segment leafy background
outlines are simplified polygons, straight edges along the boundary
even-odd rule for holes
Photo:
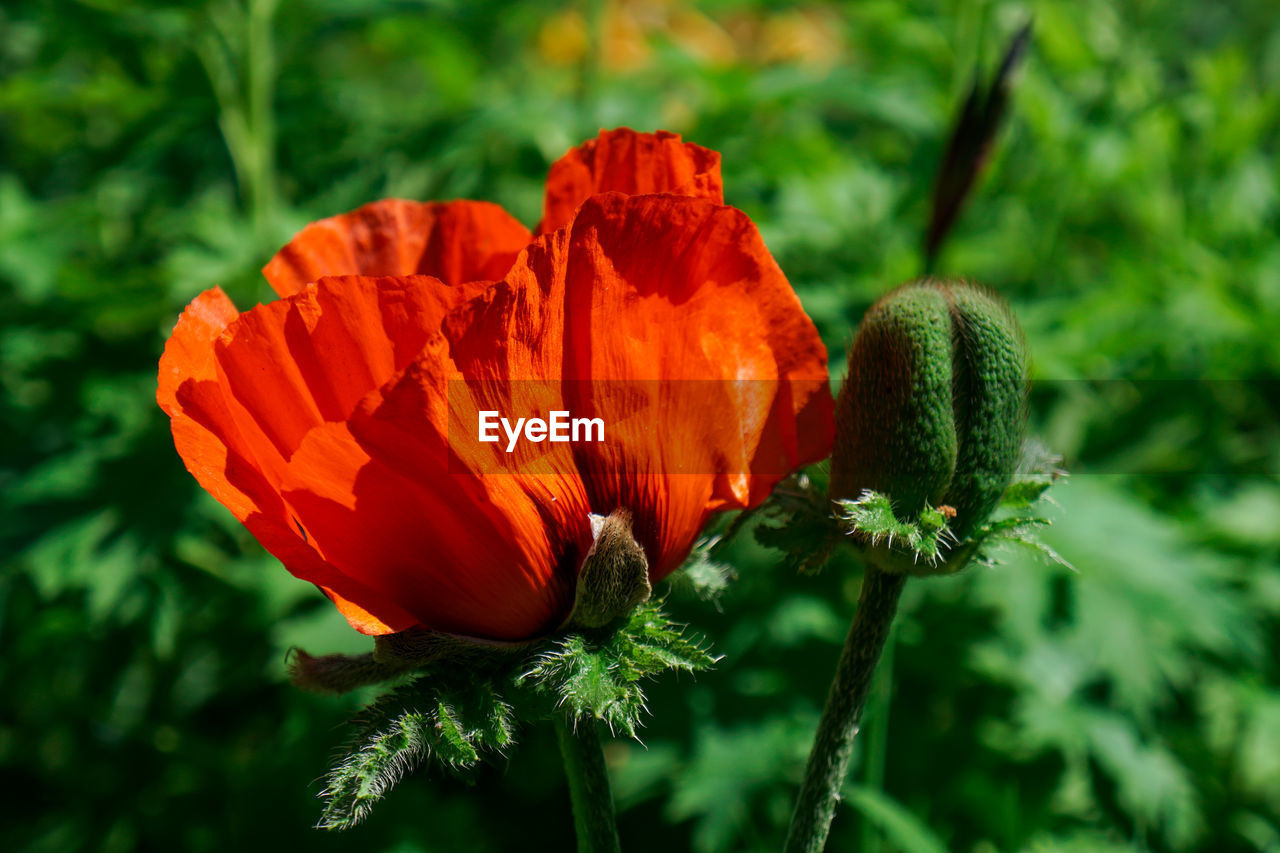
[[[302,224],[379,197],[492,199],[533,223],[548,162],[603,126],[666,127],[723,152],[727,199],[754,217],[830,345],[836,376],[857,319],[878,293],[918,273],[931,184],[950,125],[977,68],[990,70],[1013,31],[1033,15],[1036,35],[990,166],[937,267],[992,284],[1016,305],[1034,350],[1036,429],[1074,470],[1047,538],[1079,574],[1011,554],[1005,565],[908,585],[889,670],[876,687],[832,851],[1280,851],[1280,676],[1274,656],[1280,612],[1280,385],[1280,245],[1277,230],[1280,21],[1270,0],[1219,3],[1079,0],[818,3],[684,2],[511,3],[390,0],[219,0],[207,3],[21,0],[0,8],[0,827],[6,849],[48,851],[342,849],[409,851],[570,850],[572,829],[553,736],[527,728],[511,757],[464,785],[433,771],[404,783],[366,824],[344,836],[316,831],[318,778],[360,698],[320,699],[285,684],[285,650],[360,651],[364,645],[314,589],[289,577],[183,472],[154,399],[156,357],[183,303],[218,282],[244,307],[270,297],[256,270]],[[654,684],[643,742],[616,741],[609,750],[629,850],[777,850],[813,726],[858,587],[857,568],[844,556],[818,577],[798,577],[745,535],[730,554],[741,575],[717,606],[675,596],[671,605],[727,657],[713,673]]]

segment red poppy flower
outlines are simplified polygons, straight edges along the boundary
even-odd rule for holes
[[[828,455],[833,432],[825,348],[749,218],[722,203],[718,155],[665,133],[641,134],[625,129],[602,134],[552,165],[539,238],[495,205],[478,202],[422,203],[388,200],[309,225],[263,271],[282,299],[241,314],[217,287],[196,297],[179,321],[161,359],[158,397],[186,466],[294,575],[319,585],[358,631],[379,635],[417,627],[494,639],[532,638],[558,626],[571,607],[576,574],[593,541],[589,516],[627,509],[655,583],[680,565],[712,513],[757,505],[789,470]],[[483,409],[524,416],[559,410],[590,414],[608,424],[608,438],[598,443],[524,443],[514,453],[478,439],[474,423]]]

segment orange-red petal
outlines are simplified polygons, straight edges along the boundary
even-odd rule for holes
[[[420,202],[388,198],[308,225],[271,259],[262,272],[279,295],[288,296],[322,277],[342,275],[395,276],[421,274],[435,277],[451,285],[480,280],[493,281],[503,277],[518,253],[532,238],[528,230],[496,204],[476,201]]]
[[[501,639],[532,637],[557,626],[573,599],[573,580],[592,541],[587,514],[628,508],[656,581],[680,564],[711,512],[757,505],[784,474],[829,452],[832,428],[825,348],[748,218],[711,200],[674,194],[630,196],[610,192],[583,201],[571,225],[529,244],[499,284],[477,281],[453,288],[426,276],[325,278],[241,316],[216,289],[193,300],[165,350],[157,399],[172,419],[175,442],[190,471],[296,575],[318,584],[359,631],[385,633],[416,626]],[[516,417],[545,416],[554,409],[605,420],[606,442],[599,444],[520,444],[513,454],[478,439],[475,422],[482,409]],[[651,188],[656,169],[637,166],[667,156],[617,132],[603,135],[592,150],[606,176],[632,172],[624,189]],[[296,259],[281,261],[274,284],[287,290],[317,270]],[[469,280],[470,261],[458,261],[445,272],[456,281]],[[670,168],[662,191],[684,179]],[[717,158],[713,196],[720,194]]]
[[[444,339],[431,333],[449,307],[490,287],[486,282],[450,288],[428,277],[377,278],[325,278],[290,297],[239,315],[219,291],[197,299],[179,326],[162,365],[160,400],[173,417],[175,442],[194,474],[296,575],[320,585],[355,628],[368,633],[384,633],[416,625],[498,639],[516,639],[544,633],[562,621],[573,594],[572,580],[591,542],[585,493],[571,462],[561,479],[541,468],[536,479],[481,478],[450,454],[450,405],[466,403],[465,395],[449,400],[449,383],[454,377]]]
[[[360,580],[376,590],[387,590],[428,628],[497,639],[521,639],[545,633],[563,620],[573,596],[572,579],[591,542],[586,503],[575,471],[566,478],[481,477],[454,453],[451,432],[450,369],[445,341],[438,340],[394,380],[364,400],[348,424],[329,424],[310,433],[290,462],[285,494],[330,560],[359,573]]]
[[[723,187],[719,153],[684,141],[679,135],[663,131],[643,134],[625,127],[609,131],[602,130],[597,137],[569,151],[551,166],[546,183],[543,218],[537,233],[549,233],[567,225],[580,205],[593,194],[615,191],[630,194],[669,193],[704,198],[723,204]]]
[[[450,287],[428,276],[376,277],[340,276],[323,278],[291,296],[256,308],[240,316],[213,345],[219,381],[226,392],[242,431],[254,442],[260,463],[272,469],[292,454],[308,431],[328,421],[344,421],[361,399],[411,362],[451,309],[482,291],[489,283],[479,282]]]
[[[236,423],[218,377],[214,355],[214,341],[237,316],[235,308],[219,288],[198,295],[184,312],[167,344],[160,365],[157,400],[169,416],[176,447],[188,470],[206,490],[229,509],[272,554],[279,558],[294,575],[318,584],[336,600],[341,599],[351,624],[365,633],[388,633],[412,627],[417,621],[391,600],[377,594],[336,570],[312,547],[276,488],[263,472],[250,445]]]
[[[474,382],[524,380],[526,397],[545,396],[541,406],[513,413],[544,415],[558,394],[572,415],[604,419],[606,442],[575,445],[572,453],[594,513],[607,514],[619,506],[630,510],[656,580],[678,567],[712,511],[757,505],[789,470],[827,456],[833,438],[825,346],[746,215],[702,198],[606,194],[584,202],[570,228],[538,239],[519,259],[507,279],[448,317],[442,327],[459,371]]]

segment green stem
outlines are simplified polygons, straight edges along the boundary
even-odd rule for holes
[[[868,702],[871,708],[868,724],[869,729],[864,767],[864,785],[869,790],[879,792],[883,790],[886,765],[890,707],[892,696],[894,642],[895,632],[891,630],[885,643],[872,685]],[[878,826],[864,814],[862,820],[862,845],[859,853],[878,853],[881,849],[881,834]]]
[[[820,853],[824,848],[851,756],[854,742],[875,669],[888,636],[899,598],[906,579],[904,575],[890,574],[869,566],[864,577],[858,607],[845,642],[811,752],[785,846],[786,853]]]
[[[585,720],[575,723],[557,714],[554,722],[570,790],[579,853],[620,853],[613,800],[598,727],[594,720]]]
[[[202,18],[195,37],[195,50],[205,69],[218,104],[219,122],[235,171],[238,188],[259,240],[271,238],[269,228],[277,204],[275,169],[276,133],[273,112],[276,69],[272,27],[278,0],[226,0],[208,5],[207,17]]]
[[[248,0],[246,75],[247,79],[246,110],[253,140],[251,172],[251,210],[258,237],[263,238],[275,205],[275,128],[273,110],[275,83],[275,62],[273,22],[278,0]]]

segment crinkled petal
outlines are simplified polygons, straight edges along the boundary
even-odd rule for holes
[[[543,218],[537,233],[549,233],[569,224],[579,206],[593,194],[615,191],[630,194],[670,193],[709,199],[716,203],[724,203],[719,153],[690,143],[684,143],[679,135],[663,131],[643,134],[625,127],[609,131],[602,130],[597,137],[569,151],[551,166],[546,183]]]
[[[462,413],[487,404],[502,388],[480,390],[481,401],[471,398],[471,386],[456,381],[444,339],[437,338],[399,375],[364,400],[346,425],[333,423],[310,432],[290,461],[284,493],[329,559],[374,589],[391,594],[424,625],[437,630],[496,639],[522,639],[546,633],[563,621],[574,596],[572,582],[590,544],[588,510],[581,482],[571,465],[563,478],[544,468],[526,475],[481,476],[467,450],[494,453],[495,446],[477,444],[475,434],[454,435]]]
[[[168,342],[160,364],[157,400],[170,418],[175,445],[188,470],[205,489],[231,511],[265,547],[295,575],[318,585],[340,605],[352,625],[364,633],[381,634],[411,628],[417,621],[390,599],[379,595],[331,566],[309,541],[275,487],[262,470],[248,441],[239,429],[218,376],[214,355],[214,341],[239,314],[220,288],[200,294],[184,312]]]
[[[271,259],[262,272],[280,296],[289,296],[308,284],[326,276],[349,275],[383,276],[430,275],[452,285],[473,281],[501,279],[532,236],[526,228],[496,204],[465,200],[427,203],[388,198],[308,225]]]
[[[450,287],[428,276],[379,277],[341,276],[324,278],[289,297],[252,309],[230,325],[214,346],[219,380],[230,396],[241,430],[255,446],[260,462],[273,470],[291,455],[308,432],[326,422],[346,420],[360,400],[409,364],[416,356],[449,310],[490,286],[482,281]]]
[[[628,508],[656,581],[679,565],[712,512],[757,505],[783,475],[829,452],[832,428],[825,348],[747,217],[709,200],[671,194],[632,196],[611,193],[586,199],[571,225],[529,244],[499,284],[478,281],[454,288],[425,276],[326,278],[239,317],[220,291],[201,295],[184,316],[162,360],[158,399],[173,420],[175,442],[189,469],[296,575],[318,584],[359,631],[382,633],[418,626],[497,639],[521,639],[550,631],[568,614],[576,573],[592,542],[588,514]],[[577,443],[483,441],[476,427],[482,412],[546,419],[553,410],[602,420],[605,441]]]
[[[515,413],[544,416],[556,400],[575,417],[598,417],[605,423],[605,442],[564,445],[574,457],[593,513],[607,514],[619,506],[631,510],[637,537],[646,548],[655,581],[679,566],[712,511],[756,506],[790,470],[828,455],[833,431],[826,351],[794,293],[744,213],[706,200],[683,197],[608,194],[588,199],[569,228],[539,239],[520,257],[506,280],[449,316],[442,327],[458,370],[471,381],[524,380],[526,398],[545,397],[538,405]]]

